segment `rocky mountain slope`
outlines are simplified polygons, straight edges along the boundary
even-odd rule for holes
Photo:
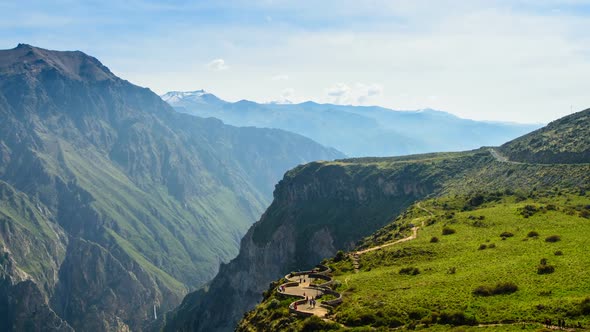
[[[228,261],[237,254],[239,240],[269,202],[273,186],[286,170],[298,164],[319,159],[329,160],[344,156],[304,137],[282,131],[230,127],[214,119],[203,119],[178,113],[148,89],[138,87],[117,77],[96,59],[79,52],[57,52],[22,44],[14,49],[0,51],[0,316],[1,330],[51,330],[118,331],[147,329],[154,320],[154,311],[159,315],[177,305],[187,291],[203,284],[214,275],[220,262]]]
[[[586,163],[590,162],[590,124],[590,108],[559,119],[542,128],[524,136],[516,139],[501,146],[500,150],[512,161],[522,162],[552,164],[559,163]]]
[[[558,187],[582,190],[590,187],[590,164],[555,165],[511,163],[499,161],[486,148],[469,152],[432,154],[392,158],[362,158],[316,163],[301,166],[286,174],[275,190],[275,199],[263,216],[248,232],[242,242],[239,256],[220,269],[220,273],[211,283],[207,291],[202,290],[188,295],[179,308],[168,316],[167,331],[229,331],[234,329],[238,321],[246,311],[252,309],[260,300],[269,283],[294,270],[311,268],[323,258],[332,256],[339,250],[351,250],[360,239],[376,231],[384,225],[390,224],[388,230],[401,234],[412,226],[395,223],[396,218],[411,204],[426,197],[437,197],[475,194],[482,190],[506,192],[518,190],[523,192]]]
[[[169,92],[161,97],[181,112],[206,117],[214,117],[232,125],[278,128],[301,134],[327,146],[334,147],[350,156],[392,156],[431,152],[468,150],[486,146],[496,146],[540,127],[539,125],[524,125],[476,121],[459,118],[447,113],[433,110],[407,111],[396,111],[380,107],[348,106],[306,102],[298,104],[261,104],[244,100],[233,103],[224,101],[212,94],[202,90],[190,92]]]

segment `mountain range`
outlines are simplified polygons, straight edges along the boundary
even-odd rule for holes
[[[16,48],[0,52],[0,330],[120,331],[149,329],[157,316],[175,307],[189,290],[200,287],[216,274],[220,262],[226,262],[237,254],[240,239],[269,203],[274,185],[289,168],[314,160],[331,160],[345,155],[302,136],[275,129],[235,128],[215,119],[204,119],[176,112],[149,89],[136,86],[116,76],[96,59],[81,52],[60,52],[19,44]]]
[[[462,241],[484,241],[490,234],[481,232],[497,224],[523,234],[518,224],[507,225],[506,219],[526,212],[526,202],[514,204],[535,197],[557,197],[570,193],[585,195],[590,186],[590,160],[588,152],[590,109],[560,119],[537,131],[506,143],[498,148],[482,148],[464,152],[438,153],[386,158],[355,158],[328,162],[312,162],[289,171],[276,187],[273,202],[259,221],[252,226],[242,240],[240,254],[223,267],[207,288],[189,294],[167,319],[166,331],[232,331],[239,324],[239,331],[301,330],[304,322],[292,315],[288,305],[297,298],[286,299],[275,294],[276,286],[287,281],[282,277],[294,271],[309,270],[327,258],[333,257],[332,262],[339,262],[334,256],[340,251],[364,250],[369,246],[393,241],[409,235],[416,223],[413,219],[417,211],[424,214],[415,204],[429,198],[428,204],[439,210],[436,225],[439,232],[445,226],[451,227],[458,222],[450,212],[459,213],[469,222],[480,220],[480,224]],[[310,330],[346,329],[340,323],[350,327],[393,328],[412,322],[410,310],[426,310],[418,305],[386,313],[373,310],[384,305],[372,300],[383,296],[372,294],[359,300],[351,286],[346,298],[351,301],[330,318],[340,324],[323,325],[322,321],[309,321]],[[495,200],[499,207],[512,203],[510,212],[502,211],[501,217],[488,223],[468,213],[488,200],[506,196],[507,201]],[[368,275],[366,281],[354,283],[357,290],[367,292],[384,287],[383,276]],[[433,251],[428,247],[417,247],[407,254],[425,265],[433,257],[422,253]],[[571,203],[569,195],[562,207],[565,215],[583,215],[584,205]],[[466,252],[456,251],[445,259],[451,259],[459,270],[463,267],[461,257]],[[432,289],[422,291],[415,300],[422,303],[432,298]],[[348,258],[344,263],[333,266],[349,274],[353,264]],[[561,294],[550,304],[555,307],[552,317],[559,315]],[[527,142],[543,141],[542,147],[530,147],[520,154]],[[393,252],[388,264],[397,264],[392,259],[406,257],[404,252]],[[434,305],[420,317],[439,316]],[[547,232],[556,232],[561,229],[558,222],[552,225]],[[583,245],[586,237],[581,233],[576,245]],[[513,264],[518,264],[507,251],[504,256]],[[370,319],[364,319],[359,312],[370,312]],[[459,281],[451,287],[466,286]],[[456,242],[451,248],[460,247],[462,242]],[[575,265],[581,253],[570,262]],[[538,205],[527,208],[539,211]],[[388,267],[374,263],[375,268]],[[441,312],[445,303],[438,303]],[[561,278],[569,278],[569,274],[562,274]],[[495,232],[503,233],[496,225]],[[583,217],[578,223],[588,222]],[[587,287],[587,282],[576,289]],[[552,204],[549,198],[543,204]],[[394,290],[396,285],[386,284]],[[342,285],[347,279],[340,279]]]
[[[333,147],[351,157],[372,156],[393,156],[432,152],[469,150],[485,146],[496,146],[538,128],[542,125],[475,121],[460,118],[448,113],[429,109],[414,111],[397,111],[375,106],[351,106],[315,103],[310,101],[297,104],[262,104],[244,100],[236,102],[227,102],[203,90],[187,92],[173,91],[165,94],[161,97],[180,112],[206,117],[217,118],[230,125],[266,128],[279,128],[306,136],[323,145]]]

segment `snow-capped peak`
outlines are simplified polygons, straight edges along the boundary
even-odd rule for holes
[[[209,93],[202,89],[201,90],[191,91],[172,91],[165,94],[160,97],[167,102],[173,104],[184,100],[188,100],[198,102],[202,102],[202,96],[209,94]]]

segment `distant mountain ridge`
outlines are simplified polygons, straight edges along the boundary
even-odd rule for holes
[[[274,103],[262,104],[245,100],[234,102],[227,102],[203,90],[190,92],[169,92],[161,97],[180,112],[206,117],[215,117],[230,125],[283,129],[306,136],[324,145],[334,147],[351,157],[370,156],[392,156],[445,151],[461,151],[487,146],[496,146],[538,128],[542,125],[478,121],[463,119],[445,112],[428,109],[413,111],[398,111],[376,106],[350,106],[327,104],[320,104],[310,101],[297,104],[280,104]]]
[[[69,331],[113,331],[146,330],[156,325],[154,310],[160,315],[178,304],[186,292],[202,285],[214,275],[220,263],[236,256],[239,242],[249,225],[256,221],[269,201],[274,185],[288,168],[313,160],[343,158],[342,154],[302,136],[275,129],[235,128],[215,119],[205,119],[176,112],[156,94],[117,77],[96,59],[78,51],[70,52],[53,51],[22,44],[14,49],[0,51],[0,331]]]
[[[518,138],[501,146],[500,149],[511,161],[522,162],[552,164],[564,163],[568,164],[575,163],[586,163],[590,162],[590,142],[587,137],[590,137],[590,108],[553,121],[546,126],[531,133]]]

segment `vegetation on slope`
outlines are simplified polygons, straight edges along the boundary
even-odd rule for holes
[[[215,274],[220,262],[228,261],[237,254],[240,239],[269,202],[273,186],[287,169],[309,160],[342,158],[342,154],[298,135],[272,129],[238,128],[225,125],[214,119],[204,119],[177,113],[150,90],[138,87],[117,77],[97,60],[80,52],[63,52],[47,50],[20,44],[16,49],[0,51],[0,253],[16,269],[3,268],[9,289],[22,279],[29,278],[39,285],[43,295],[38,302],[49,300],[53,310],[80,330],[140,329],[152,322],[154,304],[162,312],[174,307],[188,290],[201,286]],[[13,318],[25,321],[37,311],[32,305]],[[21,293],[26,303],[35,303]],[[19,279],[14,273],[29,275]]]
[[[499,192],[461,196],[448,196],[425,201],[409,209],[390,226],[363,241],[360,248],[373,247],[404,236],[412,225],[423,225],[416,239],[359,255],[360,271],[355,274],[350,255],[343,260],[331,259],[328,263],[335,271],[335,278],[339,281],[337,291],[344,293],[344,302],[332,312],[331,319],[341,325],[342,331],[353,327],[387,329],[402,326],[413,328],[439,330],[458,325],[507,324],[501,328],[505,330],[528,328],[537,329],[547,319],[565,319],[569,324],[580,323],[585,326],[590,325],[590,281],[583,277],[590,268],[590,256],[585,252],[590,243],[590,199],[583,190],[549,190],[523,193]],[[269,306],[270,300],[265,300],[255,311],[248,313],[241,326],[248,327],[276,314]],[[303,321],[296,319],[284,327],[296,329]],[[455,230],[453,234],[443,235],[444,228]],[[403,273],[410,270],[418,273]],[[275,310],[282,310],[280,304]]]
[[[587,139],[590,135],[590,108],[583,111],[561,118],[540,129],[502,145],[501,150],[510,160],[519,162],[551,164],[560,163],[586,163],[590,162],[590,140]]]

